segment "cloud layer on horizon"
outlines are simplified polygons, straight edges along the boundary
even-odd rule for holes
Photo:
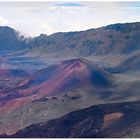
[[[0,25],[9,26],[16,29],[20,31],[27,36],[36,36],[42,33],[51,34],[57,32],[76,31],[99,27],[114,23],[127,22],[134,22],[139,21],[140,17],[140,2],[0,2]]]

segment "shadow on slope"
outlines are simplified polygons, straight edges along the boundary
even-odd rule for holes
[[[98,105],[72,112],[58,119],[47,122],[35,124],[28,127],[22,130],[21,130],[15,134],[10,136],[3,135],[0,137],[29,138],[66,138],[70,137],[75,138],[82,138],[89,137],[87,138],[96,137],[103,137],[107,138],[112,137],[138,137],[138,136],[134,134],[139,130],[140,126],[140,102],[138,101],[136,102],[128,102],[122,103],[106,104]]]

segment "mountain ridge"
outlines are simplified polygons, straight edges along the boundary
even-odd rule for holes
[[[61,32],[55,33],[51,35],[41,34],[39,36],[32,38],[25,38],[23,35],[21,38],[21,43],[23,47],[22,49],[18,43],[15,48],[21,50],[24,48],[27,52],[38,53],[46,54],[47,56],[58,57],[65,56],[66,53],[69,56],[75,55],[73,56],[80,57],[78,56],[84,57],[94,55],[121,54],[127,54],[131,53],[140,49],[139,45],[140,43],[139,39],[140,31],[140,22],[136,22],[132,23],[123,23],[113,24],[106,26],[101,27],[99,28],[91,29],[84,31],[65,32]],[[4,43],[7,45],[7,42]]]

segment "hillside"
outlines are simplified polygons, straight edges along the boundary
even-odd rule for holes
[[[44,52],[50,56],[52,55],[55,56],[59,57],[59,55],[66,56],[66,55],[71,56],[78,56],[76,57],[83,56],[97,55],[116,54],[121,53],[126,54],[131,53],[135,51],[140,49],[139,45],[140,43],[139,39],[140,33],[140,23],[129,23],[125,24],[118,24],[110,25],[108,26],[90,30],[78,32],[58,33],[48,36],[44,35],[40,35],[40,36],[33,39],[29,42],[30,44],[30,48],[33,48],[34,51],[35,46],[41,53],[45,53]]]
[[[131,55],[128,57],[126,57],[126,59],[116,66],[111,68],[108,68],[108,72],[109,71],[112,73],[116,73],[131,72],[138,72],[140,69],[140,54],[138,51],[138,53]]]
[[[140,35],[140,24],[138,21],[137,23],[115,24],[95,29],[91,29],[86,31],[74,32],[61,33],[56,33],[49,36],[42,34],[40,36],[33,38],[24,38],[23,35],[20,39],[17,35],[14,30],[8,27],[1,27],[0,29],[1,37],[0,35],[1,44],[3,44],[3,48],[0,49],[4,50],[12,50],[10,49],[19,50],[29,50],[25,53],[30,56],[31,55],[35,55],[40,56],[40,54],[45,57],[45,56],[50,57],[82,57],[94,55],[121,54],[128,54],[136,51],[140,49],[139,45],[140,43],[139,37]],[[7,29],[8,31],[8,36],[7,33]]]
[[[27,46],[24,36],[20,35],[21,34],[17,31],[7,26],[0,26],[0,46],[1,44],[0,49],[0,51],[8,51],[8,52],[12,51],[23,50],[27,49]]]
[[[3,95],[0,99],[1,100],[0,105],[0,111],[2,111],[11,110],[23,105],[42,98],[46,96],[48,97],[51,96],[57,96],[67,94],[77,89],[81,89],[80,90],[88,88],[92,88],[93,91],[97,89],[102,89],[111,87],[114,81],[114,80],[113,76],[102,68],[99,67],[90,62],[85,59],[70,59],[72,60],[68,60],[60,62],[60,64],[56,64],[48,67],[48,68],[40,70],[32,75],[25,78],[17,84],[15,85],[14,89],[14,93],[11,91],[5,95]]]
[[[140,124],[140,102],[125,102],[127,103],[122,103],[106,104],[94,106],[84,109],[72,112],[58,119],[49,121],[49,122],[40,123],[32,125],[20,131],[13,135],[10,135],[9,137],[18,138],[105,138],[114,138],[131,137],[135,138],[140,136],[138,132],[139,132],[140,127],[139,122]],[[4,135],[0,136],[3,137],[8,137],[9,136]]]

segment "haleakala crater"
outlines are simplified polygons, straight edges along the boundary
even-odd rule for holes
[[[0,26],[0,137],[5,138],[108,138],[112,137],[119,138],[140,137],[140,85],[140,22],[132,22],[128,23],[118,23],[86,30],[66,32],[58,32],[48,35],[42,33],[38,36],[34,37],[29,37],[9,26]]]

